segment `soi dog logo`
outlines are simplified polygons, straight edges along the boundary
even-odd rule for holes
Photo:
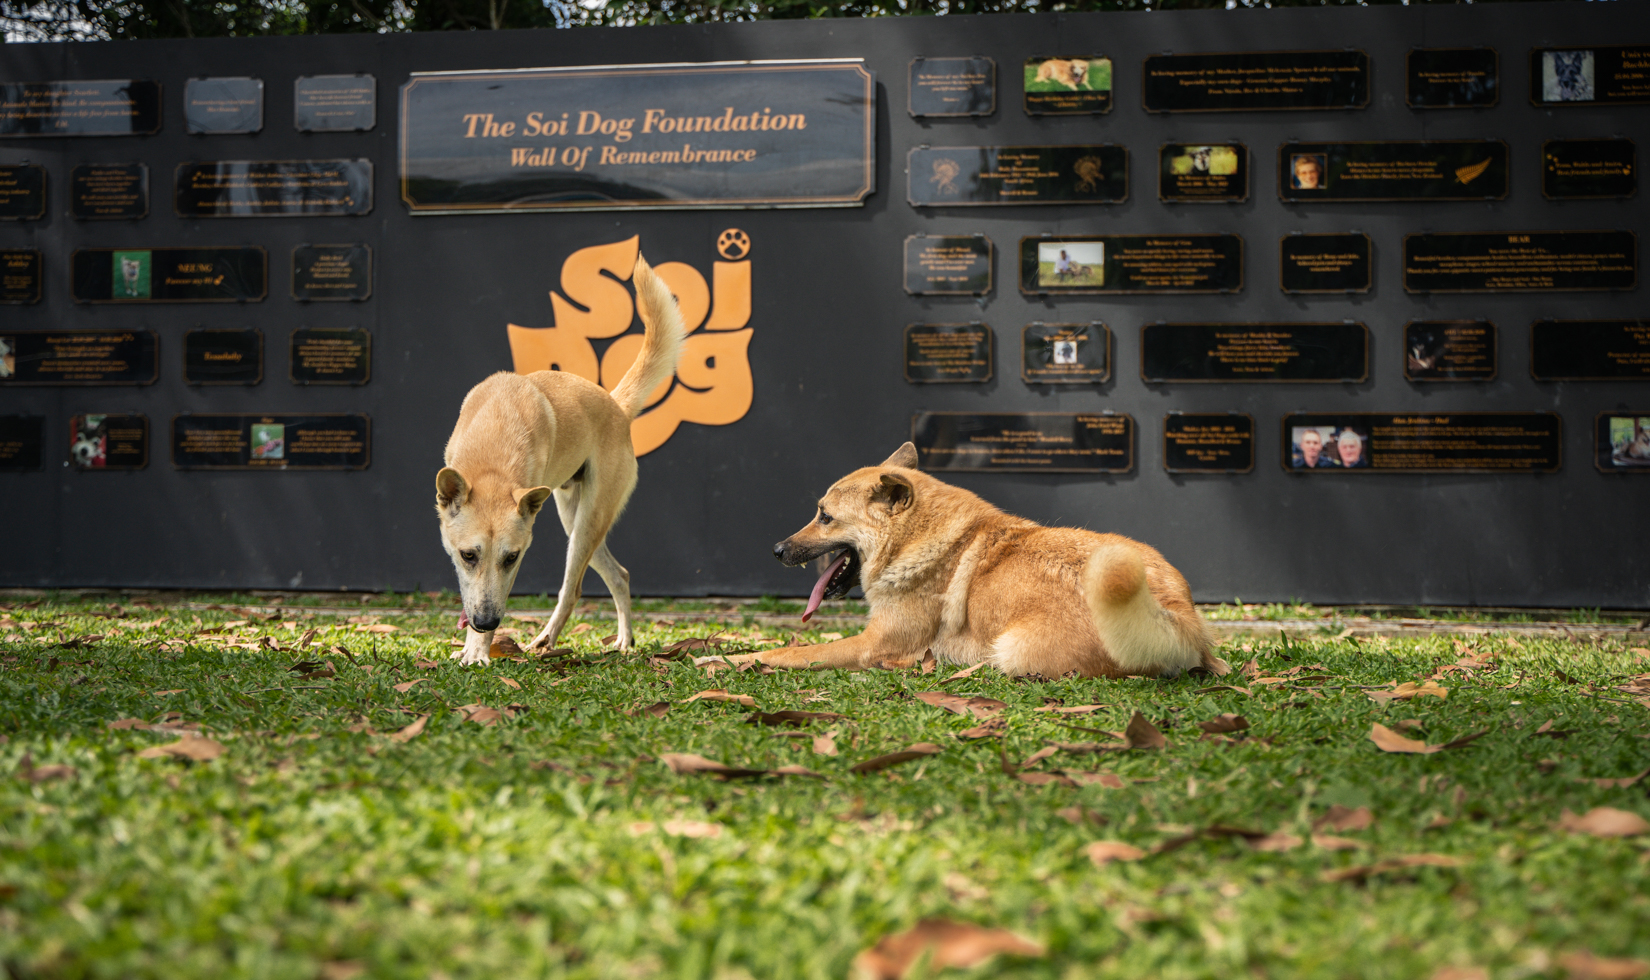
[[[752,404],[753,386],[748,356],[751,282],[749,235],[738,229],[728,229],[720,235],[716,246],[724,261],[714,261],[710,285],[698,269],[680,261],[655,264],[654,270],[676,297],[686,333],[676,374],[648,396],[648,409],[632,423],[633,448],[638,457],[666,443],[682,422],[722,426],[742,419]],[[626,286],[640,248],[638,235],[622,241],[580,249],[567,258],[561,270],[561,293],[550,291],[555,326],[540,329],[507,324],[515,372],[524,374],[546,369],[572,372],[611,391],[638,356],[643,341],[630,288]],[[599,355],[594,341],[614,338]]]

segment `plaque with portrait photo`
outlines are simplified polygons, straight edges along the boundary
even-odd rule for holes
[[[1406,61],[1406,102],[1411,109],[1490,108],[1499,103],[1499,57],[1494,48],[1476,47],[1472,48],[1414,48],[1409,51]]]
[[[371,212],[373,204],[372,186],[373,166],[367,159],[340,159],[332,160],[224,161],[179,164],[175,170],[174,205],[179,218],[287,216],[362,216]]]
[[[154,80],[104,79],[42,82],[0,82],[0,138],[154,135],[161,129],[161,84]]]
[[[1441,233],[1405,235],[1403,270],[1405,292],[1542,292],[1631,290],[1636,287],[1637,235],[1629,231],[1539,231],[1529,232]]]
[[[261,79],[249,77],[190,78],[186,83],[184,97],[184,114],[187,133],[200,135],[228,135],[257,133],[263,129],[264,85]]]
[[[1245,145],[1238,143],[1169,143],[1160,147],[1159,200],[1165,203],[1239,203],[1247,200],[1249,195],[1249,152]]]
[[[995,60],[984,56],[966,57],[916,57],[909,64],[908,113],[915,118],[972,117],[989,116],[995,113],[997,84]]]
[[[19,221],[38,220],[44,216],[46,205],[47,173],[45,167],[31,164],[0,164],[0,221]]]
[[[376,78],[369,74],[299,76],[294,82],[294,126],[298,132],[363,132],[372,130],[376,124]]]
[[[904,245],[904,279],[906,292],[911,295],[987,295],[993,289],[994,244],[984,234],[949,236],[933,236],[918,234],[906,238]]]
[[[1286,294],[1355,294],[1368,292],[1372,286],[1373,243],[1368,235],[1361,233],[1306,234],[1293,233],[1280,239],[1280,289]]]
[[[1650,44],[1558,48],[1533,48],[1530,52],[1530,103],[1542,107],[1650,104]]]
[[[990,381],[993,375],[993,337],[991,328],[983,322],[941,324],[908,324],[904,333],[904,374],[907,381],[913,383],[981,383]]]
[[[1455,140],[1447,141],[1373,141],[1318,143],[1288,142],[1278,148],[1278,195],[1284,202],[1427,201],[1502,200],[1509,194],[1509,146],[1502,140]]]
[[[1595,468],[1601,472],[1614,475],[1639,474],[1650,474],[1650,409],[1642,411],[1618,411],[1601,413],[1595,417]]]
[[[1547,140],[1543,145],[1543,196],[1550,200],[1619,198],[1632,197],[1636,191],[1636,145],[1632,140],[1623,138]]]
[[[0,386],[146,386],[158,381],[158,335],[152,330],[9,331],[0,326]]]
[[[370,465],[371,421],[365,414],[323,413],[295,414],[277,413],[269,414],[181,414],[172,419],[172,463],[179,470],[363,470]]]
[[[920,412],[912,415],[911,440],[918,452],[919,468],[930,472],[1072,473],[1119,474],[1133,470],[1135,434],[1133,418],[1127,414],[1031,412],[1010,413]]]
[[[1561,469],[1562,419],[1556,412],[1460,412],[1456,413],[1297,413],[1282,417],[1282,468],[1291,473],[1439,472],[1552,473]]]
[[[0,472],[16,472],[37,471],[43,469],[44,449],[44,416],[15,415],[0,415]],[[0,370],[4,370],[5,354],[0,351]]]
[[[226,247],[129,249],[95,248],[74,250],[71,257],[74,300],[81,303],[261,302],[267,294],[267,252],[260,246],[230,246]]]
[[[1141,327],[1141,378],[1147,383],[1359,383],[1369,380],[1369,331],[1363,323],[1344,321],[1311,323],[1156,323]]]
[[[43,258],[40,250],[29,248],[15,249],[0,249],[0,304],[17,305],[32,305],[40,302],[43,295]]]
[[[1411,382],[1486,382],[1494,380],[1498,373],[1498,339],[1496,326],[1487,320],[1455,320],[1451,321],[1410,321],[1404,327],[1404,377]]]
[[[138,163],[98,163],[77,165],[70,173],[70,214],[76,220],[140,220],[148,216],[149,208],[149,177],[147,164]]]
[[[356,386],[368,384],[371,374],[371,335],[368,330],[359,328],[297,328],[291,335],[289,376],[292,383],[300,385],[345,385]]]
[[[183,378],[187,385],[223,385],[256,386],[263,380],[263,334],[258,329],[197,329],[185,332],[183,346]]]
[[[1028,384],[1076,385],[1105,383],[1111,378],[1112,340],[1110,329],[1102,321],[1087,323],[1051,323],[1035,322],[1026,326],[1022,333],[1022,381]]]
[[[1104,114],[1110,112],[1113,106],[1113,74],[1111,58],[1099,55],[1035,56],[1026,60],[1023,67],[1024,87],[1024,111],[1030,116]]]
[[[68,464],[79,472],[140,471],[148,466],[149,456],[150,425],[147,416],[139,414],[80,414],[72,417],[69,424],[70,440],[68,450]]]
[[[1125,147],[1109,145],[918,147],[908,152],[908,203],[914,207],[990,206],[1122,203],[1128,197],[1128,152]]]
[[[1531,327],[1531,375],[1534,380],[1542,382],[1569,381],[1650,381],[1650,319],[1580,320],[1548,320],[1536,320]]]
[[[1246,413],[1192,413],[1170,412],[1163,420],[1162,458],[1165,471],[1174,474],[1240,474],[1252,472],[1255,464],[1255,419]]]
[[[1210,53],[1148,55],[1143,61],[1143,104],[1146,111],[1160,113],[1364,109],[1370,101],[1370,62],[1367,53],[1353,49],[1332,50]]]
[[[1046,236],[1023,238],[1020,243],[1020,291],[1026,295],[1228,293],[1243,289],[1243,241],[1241,236],[1221,234],[1168,234],[1156,235]]]

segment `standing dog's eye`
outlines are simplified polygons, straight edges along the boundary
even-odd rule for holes
[[[467,564],[474,565],[477,560],[477,552],[473,550],[460,551],[460,558]]]
[[[818,518],[818,522],[822,525],[829,525],[833,519],[828,513],[821,511]]]

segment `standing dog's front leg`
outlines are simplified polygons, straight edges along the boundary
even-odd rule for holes
[[[483,632],[467,627],[465,647],[451,654],[452,658],[460,660],[461,665],[490,665],[490,653],[494,631]]]

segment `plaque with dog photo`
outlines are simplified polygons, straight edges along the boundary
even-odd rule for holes
[[[1032,57],[1024,63],[1024,111],[1030,115],[1069,115],[1110,113],[1113,105],[1112,62],[1108,57],[1096,55]]]

